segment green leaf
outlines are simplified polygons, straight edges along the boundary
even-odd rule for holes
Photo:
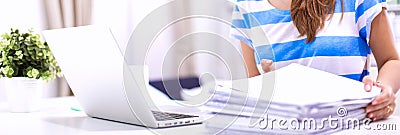
[[[3,35],[2,33],[2,38],[6,40],[7,40],[11,37],[7,34],[9,33],[4,33]]]
[[[10,45],[13,46],[14,46],[15,42],[15,40],[12,40]]]
[[[14,53],[18,56],[22,54],[22,51],[19,50]]]
[[[29,76],[27,77],[33,78],[37,78],[39,74],[39,71],[36,69],[35,68],[31,69],[30,71],[28,71],[27,75]]]
[[[38,47],[41,48],[46,48],[46,46],[42,44],[38,44]]]
[[[14,70],[8,66],[7,66],[3,68],[2,66],[1,71],[4,75],[9,76],[14,74]]]
[[[30,47],[27,47],[28,51],[31,51],[35,49],[37,47],[32,46],[28,46]]]

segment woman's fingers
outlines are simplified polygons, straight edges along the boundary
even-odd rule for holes
[[[387,87],[383,85],[378,83],[376,86],[378,86],[382,90],[380,95],[375,98],[372,102],[371,104],[374,105],[380,104],[384,102],[390,101],[394,101],[396,97],[395,96],[393,93],[393,90],[389,87]]]
[[[374,82],[371,76],[365,76],[362,81],[364,84],[364,90],[368,92],[370,92],[372,89],[372,85],[373,87]]]
[[[368,113],[367,117],[373,120],[373,121],[382,120],[380,119],[385,119],[391,115],[392,114],[393,114],[395,106],[395,103],[393,103],[391,104],[386,106],[378,110]]]
[[[273,61],[271,60],[264,59],[262,60],[261,61],[261,65],[264,72],[266,73],[274,70],[273,63]]]
[[[378,110],[383,109],[388,106],[391,102],[390,100],[386,100],[388,101],[384,101],[378,104],[374,105],[368,105],[366,108],[366,112],[368,113],[373,112]]]
[[[382,90],[380,95],[376,97],[366,109],[366,111],[367,113],[375,111],[381,109],[385,107],[391,103],[394,102],[395,98],[395,97],[391,91],[393,91],[389,88],[379,84],[380,85],[376,85],[382,89],[380,90]]]
[[[371,104],[367,106],[366,110],[367,114],[367,117],[371,118],[374,121],[384,119],[390,116],[393,112],[395,105],[396,96],[393,94],[393,90],[391,88],[380,83],[374,83],[374,85],[378,87],[382,90],[380,95],[375,98],[371,103]]]

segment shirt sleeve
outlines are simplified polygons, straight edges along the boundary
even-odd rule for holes
[[[246,1],[240,0],[238,0],[238,1],[234,7],[232,15],[231,26],[230,32],[230,36],[236,39],[245,43],[254,49],[251,37],[251,33],[250,32],[251,27],[249,21],[249,19],[246,19],[245,15],[247,12],[243,6],[244,5],[246,5]]]
[[[356,12],[355,14],[356,18],[356,22],[359,32],[360,37],[364,38],[368,43],[369,41],[369,40],[371,29],[371,25],[374,18],[381,12],[383,7],[386,7],[386,0],[357,0],[356,5]]]

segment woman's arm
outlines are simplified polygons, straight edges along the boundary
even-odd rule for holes
[[[250,46],[245,43],[241,41],[240,43],[241,43],[242,54],[247,70],[248,76],[249,78],[255,76],[260,75],[259,71],[258,71],[256,62],[255,61],[254,51]]]
[[[395,93],[400,87],[400,65],[399,56],[396,50],[392,32],[385,8],[373,21],[371,28],[370,42],[369,43],[372,51],[375,57],[379,71],[378,78],[377,76],[377,81],[381,82],[381,83],[392,87]]]
[[[382,94],[375,98],[370,105],[366,109],[367,114],[368,112],[368,117],[373,119],[373,121],[387,118],[393,113],[393,109],[396,107],[395,102],[396,97],[395,95],[400,87],[400,65],[399,56],[396,50],[390,25],[385,8],[383,8],[382,12],[374,19],[371,25],[371,31],[369,44],[374,55],[377,63],[378,69],[378,76],[376,81],[381,83],[373,83],[382,89]],[[371,83],[366,88],[366,90],[370,89]]]
[[[244,58],[248,73],[248,77],[252,77],[255,76],[260,75],[260,73],[257,67],[257,65],[255,61],[254,50],[245,43],[243,42],[241,42],[242,54],[243,58]],[[274,70],[275,68],[272,60],[262,59],[261,62],[261,67],[264,73],[266,73]]]

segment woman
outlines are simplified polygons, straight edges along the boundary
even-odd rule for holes
[[[233,15],[231,35],[241,41],[242,54],[248,70],[248,77],[259,75],[259,71],[266,72],[283,67],[291,63],[297,63],[363,82],[365,85],[365,90],[370,91],[373,85],[382,88],[382,93],[371,102],[366,108],[367,116],[374,121],[387,118],[392,114],[395,107],[395,94],[400,87],[400,65],[399,56],[395,48],[394,42],[386,12],[386,0],[285,0],[238,0],[237,5]],[[371,50],[375,57],[379,72],[376,82],[369,75]],[[257,65],[261,65],[262,70],[258,69]]]

